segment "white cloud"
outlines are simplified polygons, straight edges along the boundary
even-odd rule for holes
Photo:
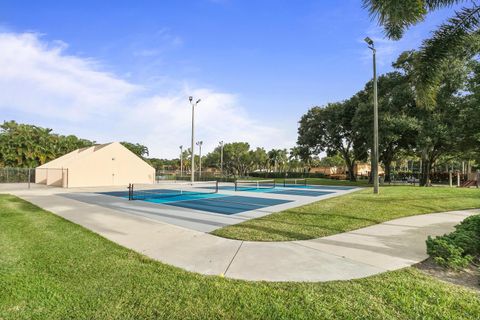
[[[151,151],[151,156],[172,157],[177,156],[179,144],[188,147],[190,139],[191,111],[187,98],[191,94],[202,99],[196,114],[196,140],[204,140],[204,151],[211,151],[219,141],[249,141],[253,146],[278,147],[288,147],[294,143],[295,137],[288,133],[254,119],[239,104],[239,100],[236,95],[203,88],[191,88],[187,85],[175,92],[165,95],[148,94],[147,88],[127,81],[114,74],[102,70],[101,64],[94,60],[66,54],[67,44],[58,41],[47,43],[38,34],[28,33],[19,34],[3,32],[0,36],[0,83],[2,90],[0,97],[0,109],[15,117],[19,121],[49,126],[54,129],[61,128],[63,133],[72,133],[101,142],[120,140],[125,140],[146,144]]]
[[[140,88],[105,72],[97,71],[98,65],[92,60],[80,58],[63,54],[67,46],[65,43],[56,41],[49,45],[39,40],[39,35],[30,33],[22,34],[0,33],[0,42],[2,49],[0,53],[0,85],[2,89],[0,108],[11,108],[28,113],[42,115],[49,114],[53,117],[66,118],[71,121],[81,121],[94,114],[103,115],[112,111],[112,107],[118,104]]]

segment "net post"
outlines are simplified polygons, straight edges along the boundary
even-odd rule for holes
[[[32,169],[28,168],[28,189],[32,188],[31,187],[31,170]]]
[[[129,183],[128,188],[128,200],[133,200],[133,184]]]
[[[219,189],[219,184],[218,179],[216,182],[215,193],[218,193]]]
[[[239,191],[237,189],[237,181],[236,179],[234,183],[235,185],[235,191]]]
[[[305,177],[304,182],[304,186],[307,186],[307,179]]]
[[[286,187],[287,183],[286,179],[284,179],[283,187]]]
[[[274,178],[273,183],[273,188],[276,188],[276,181]]]

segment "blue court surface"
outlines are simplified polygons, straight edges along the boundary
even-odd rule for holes
[[[221,194],[215,193],[206,193],[184,192],[180,195],[177,190],[161,189],[154,189],[149,192],[155,192],[163,194],[163,196],[154,197],[145,199],[140,197],[134,200],[141,200],[156,203],[166,203],[182,201],[191,200],[210,198],[222,197],[226,196]],[[123,198],[128,199],[128,191],[114,191],[112,192],[99,192],[101,194],[119,197]]]
[[[162,204],[179,207],[216,213],[227,215],[230,215],[252,210],[256,210],[276,205],[293,202],[289,200],[274,199],[243,196],[232,196],[216,193],[202,193],[184,192],[186,193],[162,197],[141,199],[143,201]],[[114,192],[99,192],[101,194],[128,199],[128,191],[116,191]],[[156,189],[150,191],[155,191],[163,193],[169,191],[166,189]]]
[[[278,187],[272,188],[249,188],[247,187],[239,188],[238,192],[246,192],[265,193],[287,195],[303,196],[312,197],[316,197],[334,193],[329,191],[321,191],[312,189],[308,190],[307,186],[301,186],[303,187],[291,188]],[[230,186],[219,186],[219,190],[223,190],[234,191],[236,187]]]
[[[173,206],[205,211],[228,215],[235,214],[247,211],[261,209],[267,207],[292,202],[288,200],[272,199],[252,197],[242,196],[227,196],[223,196],[214,198],[207,198],[195,200],[180,201],[167,203],[169,205]]]

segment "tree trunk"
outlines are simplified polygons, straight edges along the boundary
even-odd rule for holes
[[[430,176],[432,167],[432,163],[428,156],[426,152],[422,152],[422,168],[419,181],[420,186],[429,186],[431,185]]]
[[[351,159],[348,151],[346,150],[342,150],[341,153],[347,167],[348,173],[348,179],[353,182],[357,181],[356,180],[356,177],[354,172],[355,158]]]
[[[354,165],[355,161],[346,161],[348,172],[348,178],[350,181],[355,182],[356,180],[356,178],[354,170]]]
[[[370,161],[370,168],[369,177],[369,181],[368,183],[373,185],[373,174],[374,162],[372,157],[369,158],[371,158]]]
[[[391,170],[391,165],[392,161],[385,161],[384,164],[385,170],[384,177],[384,182],[386,182],[390,183],[391,181],[391,176],[390,178]]]

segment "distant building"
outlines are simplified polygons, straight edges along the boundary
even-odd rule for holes
[[[348,168],[345,166],[322,166],[318,167],[311,167],[308,173],[320,173],[324,174],[328,176],[346,175],[348,172]],[[371,165],[368,163],[357,163],[354,165],[355,175],[358,176],[369,176],[371,169]],[[383,175],[385,170],[379,165],[379,175]]]
[[[40,166],[35,169],[35,183],[67,188],[76,187],[87,187],[128,185],[130,183],[155,183],[155,169],[139,157],[118,142],[111,143],[78,149]]]
[[[311,167],[309,171],[309,173],[319,173],[329,176],[327,175],[331,175],[338,174],[339,172],[340,167],[334,166],[331,167],[327,166],[322,166],[318,167]]]

